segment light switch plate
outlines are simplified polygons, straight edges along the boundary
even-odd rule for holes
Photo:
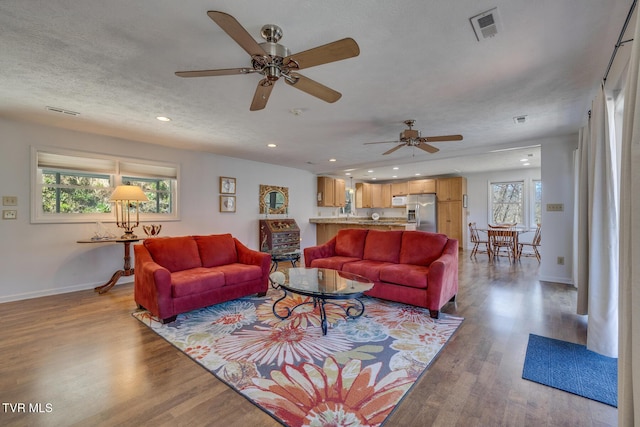
[[[561,203],[550,203],[546,205],[546,210],[549,212],[562,212],[564,209],[564,205]]]
[[[17,204],[17,197],[15,196],[3,196],[2,198],[2,202],[3,206],[16,206]]]
[[[17,210],[3,210],[2,213],[3,213],[2,217],[4,220],[11,219],[17,219]]]

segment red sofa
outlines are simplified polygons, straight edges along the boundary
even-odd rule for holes
[[[177,314],[253,294],[265,294],[267,290],[271,255],[249,249],[230,234],[217,235],[172,237],[157,237],[144,240],[142,244],[134,245],[135,264],[134,299],[139,306],[145,308],[164,323],[173,322],[176,318]]]
[[[365,294],[375,297],[427,308],[432,318],[438,318],[440,310],[447,302],[455,300],[458,289],[458,240],[449,239],[446,235],[419,231],[387,231],[360,229],[343,229],[333,238],[323,245],[304,248],[304,259],[306,267],[328,268],[358,274],[373,281],[376,285]]]

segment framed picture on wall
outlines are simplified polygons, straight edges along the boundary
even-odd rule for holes
[[[220,198],[220,212],[235,212],[236,210],[236,203],[235,196],[225,196],[221,195]]]
[[[236,179],[231,177],[222,177],[221,175],[220,180],[220,193],[223,194],[235,194],[236,192]]]

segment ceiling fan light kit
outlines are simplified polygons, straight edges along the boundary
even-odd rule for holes
[[[306,93],[329,103],[333,103],[340,99],[342,95],[338,92],[300,74],[295,71],[307,68],[354,57],[359,55],[359,46],[352,38],[346,38],[320,46],[292,55],[288,48],[278,43],[284,33],[279,26],[272,24],[264,25],[261,30],[261,36],[266,41],[258,44],[240,23],[232,16],[223,12],[215,11],[208,11],[208,16],[217,24],[239,45],[251,56],[251,68],[244,67],[240,68],[191,71],[179,71],[174,74],[180,77],[201,77],[258,73],[264,76],[257,86],[250,109],[252,111],[260,110],[265,108],[274,85],[282,77],[287,84]]]

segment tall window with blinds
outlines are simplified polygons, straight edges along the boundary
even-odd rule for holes
[[[126,184],[139,185],[150,200],[141,205],[141,220],[167,220],[178,219],[177,195],[179,167],[175,164],[106,156],[90,153],[37,148],[32,147],[32,177],[31,218],[32,222],[81,222],[110,221],[114,220],[113,206],[108,200],[116,185]]]

